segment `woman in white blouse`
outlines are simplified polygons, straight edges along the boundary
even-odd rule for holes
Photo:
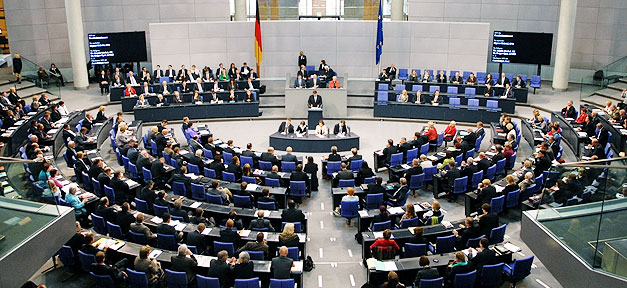
[[[319,120],[315,131],[316,135],[321,136],[327,136],[328,134],[328,129],[325,125],[323,120]]]

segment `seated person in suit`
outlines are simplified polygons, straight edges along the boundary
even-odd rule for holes
[[[191,251],[188,249],[186,244],[183,244],[178,247],[178,252],[176,256],[171,256],[171,270],[179,272],[185,272],[186,274],[188,283],[191,283],[191,285],[195,285],[196,278],[194,270],[197,268],[198,262]]]
[[[413,82],[417,82],[419,78],[419,76],[416,70],[414,69],[412,69],[412,71],[410,75],[409,76],[408,81]]]
[[[524,88],[526,87],[526,83],[525,82],[519,74],[513,82],[512,85],[513,86],[516,88]]]
[[[378,79],[379,81],[386,82],[390,80],[391,79],[386,70],[387,69],[383,69],[381,73],[379,74]]]
[[[228,219],[225,224],[225,228],[220,230],[220,242],[236,243],[240,241],[241,237],[237,231],[233,229],[235,223],[232,219]]]
[[[264,233],[260,232],[258,232],[256,237],[256,241],[251,242],[247,242],[244,246],[240,247],[236,252],[238,255],[240,252],[247,251],[262,251],[264,254],[264,259],[267,259],[269,254],[269,248],[264,237]]]
[[[290,199],[288,202],[288,208],[283,210],[282,209],[281,218],[282,222],[289,222],[293,223],[297,222],[301,223],[305,220],[305,216],[301,210],[297,208],[296,209],[296,204],[294,200]]]
[[[453,287],[453,282],[457,274],[462,274],[470,272],[474,270],[473,267],[466,262],[466,258],[464,253],[460,251],[455,253],[455,260],[447,266],[444,278],[445,282],[445,287]]]
[[[500,261],[496,258],[496,254],[494,250],[489,249],[489,240],[486,238],[482,238],[480,241],[480,248],[476,250],[480,251],[473,257],[473,253],[469,253],[469,265],[476,269],[478,274],[481,274],[482,268],[486,265],[491,265],[496,264]],[[474,252],[472,251],[476,248],[471,248],[470,252]]]
[[[292,124],[291,123],[291,119],[287,117],[286,121],[281,122],[281,123],[278,130],[279,133],[289,134],[293,134],[294,132],[294,128]]]
[[[450,83],[455,84],[463,84],[463,78],[461,77],[459,72],[456,72],[454,76],[450,78]]]
[[[298,161],[297,157],[291,153],[293,151],[292,147],[288,146],[287,148],[286,146],[286,154],[282,156],[282,162],[290,162],[297,163]]]
[[[338,153],[338,151],[337,146],[332,146],[331,149],[331,154],[328,155],[327,158],[328,161],[334,161],[332,162],[341,161],[342,159],[342,158]]]
[[[427,244],[430,242],[423,236],[424,230],[424,228],[422,227],[415,227],[413,230],[414,237],[413,235],[413,237],[409,239],[409,243],[416,244]]]
[[[336,124],[334,127],[334,132],[333,130],[334,135],[346,135],[348,131],[348,127],[346,124],[345,120],[341,120],[340,123]]]
[[[469,77],[467,78],[466,83],[468,85],[476,85],[477,83],[477,79],[474,73],[470,73]]]
[[[170,210],[171,215],[182,217],[184,222],[189,223],[189,216],[186,210],[183,210],[182,207],[183,202],[181,198],[179,198],[174,202],[174,206]]]
[[[567,104],[563,109],[562,107],[561,114],[566,118],[570,118],[575,119],[577,114],[577,112],[573,105],[573,101],[571,100],[569,100]]]
[[[436,90],[432,98],[431,103],[433,105],[438,105],[443,103],[443,99],[440,95],[440,91],[438,90]]]
[[[425,69],[423,73],[423,76],[421,78],[422,82],[428,82],[432,81],[432,76],[430,75],[430,71]]]
[[[394,206],[398,206],[399,205],[406,200],[406,196],[409,189],[406,178],[400,178],[399,183],[400,181],[400,187],[395,190],[394,192],[390,193],[386,193],[384,194],[384,198],[388,201]]]
[[[504,87],[505,85],[510,83],[509,79],[507,78],[505,73],[501,73],[501,77],[498,79],[497,84],[499,86]]]
[[[513,91],[509,83],[506,83],[505,86],[504,92],[502,96],[504,98],[512,98],[513,96]]]
[[[318,95],[318,93],[315,89],[312,94],[312,95],[309,96],[308,103],[308,108],[322,108],[322,97]]]
[[[318,125],[316,126],[315,133],[318,136],[327,136],[329,131],[328,130],[327,126],[325,125],[323,120],[321,118],[318,122]]]
[[[170,214],[166,212],[162,215],[163,222],[157,226],[156,231],[157,233],[162,234],[171,235],[175,236],[176,240],[179,242],[182,240],[183,236],[183,232],[177,232],[174,227],[169,225],[170,221],[171,223],[171,218]]]
[[[373,194],[384,193],[386,192],[386,188],[383,185],[383,178],[379,176],[378,175],[375,179],[375,183],[372,183],[368,184],[367,194]]]
[[[475,238],[480,236],[480,232],[479,227],[476,226],[472,217],[466,217],[465,224],[459,224],[460,230],[453,230],[453,233],[456,237],[456,243],[455,245],[458,251],[460,251],[468,247],[466,246],[468,239]]]
[[[297,78],[294,83],[294,88],[306,88],[307,86],[306,79],[305,81],[300,73],[299,75],[298,73]]]
[[[442,69],[436,77],[437,83],[447,83],[447,75],[446,77],[444,70],[443,72]]]
[[[274,165],[278,166],[280,165],[280,161],[278,159],[274,154],[274,150],[275,151],[273,147],[268,147],[267,152],[263,152],[260,157],[260,161],[270,162],[274,167]]]
[[[298,247],[300,240],[298,234],[295,233],[295,227],[294,223],[287,223],[284,227],[282,233],[279,234],[279,246],[294,247]]]
[[[308,128],[305,121],[301,121],[297,128],[296,129],[296,133],[299,135],[303,136],[308,133]]]
[[[363,184],[364,180],[364,179],[369,178],[375,176],[375,174],[368,164],[367,161],[363,161],[361,166],[358,172],[357,171],[357,176],[355,179],[355,185],[357,186]]]
[[[143,213],[139,212],[136,217],[135,222],[130,225],[130,231],[135,232],[133,233],[143,234],[146,238],[147,240],[152,241],[156,240],[157,235],[151,232],[151,231],[143,222],[145,218],[145,216]]]
[[[490,97],[494,95],[494,90],[491,83],[487,83],[485,92],[484,96],[486,97]],[[489,73],[488,75],[490,75]]]
[[[202,234],[206,227],[205,223],[199,223],[196,228],[196,230],[191,232],[187,234],[187,239],[186,241],[187,245],[196,247],[198,254],[205,255],[209,255],[208,247],[207,246],[207,242],[204,237],[206,237]]]
[[[279,256],[272,259],[271,266],[272,278],[277,279],[289,279],[291,276],[291,269],[293,265],[293,259],[287,257],[288,253],[288,249],[285,245],[279,248]]]
[[[264,218],[264,211],[260,209],[257,213],[258,218],[256,219],[251,220],[251,222],[249,226],[249,230],[255,230],[259,231],[260,230],[273,232],[275,231],[273,226],[271,225],[270,220]]]
[[[335,184],[339,183],[339,180],[347,180],[354,179],[354,176],[352,171],[348,169],[347,168],[347,164],[345,163],[341,163],[341,170],[337,172],[336,179],[337,183]]]
[[[425,100],[426,101],[424,94],[423,96],[421,91],[416,91],[415,98],[416,99],[412,99],[415,104],[425,104]]]
[[[422,269],[418,271],[416,278],[414,282],[416,287],[418,287],[421,279],[429,280],[431,279],[435,279],[440,277],[438,270],[429,266],[430,262],[428,257],[423,255],[419,259],[419,264],[422,268]]]
[[[484,203],[481,208],[483,213],[479,218],[479,223],[480,233],[483,235],[490,235],[491,232],[493,228],[497,228],[499,225],[499,219],[497,214],[491,213],[490,214],[491,210],[490,204]]]
[[[125,258],[113,265],[107,264],[105,262],[105,254],[103,251],[99,251],[95,254],[96,262],[91,264],[90,271],[97,275],[110,276],[113,281],[118,285],[124,282],[124,279],[129,276],[124,272],[128,259]]]
[[[311,78],[308,82],[307,84],[307,88],[309,88],[316,89],[321,87],[324,88],[324,87],[320,79],[318,79],[316,74],[313,74]]]

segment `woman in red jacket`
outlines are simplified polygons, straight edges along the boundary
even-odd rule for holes
[[[444,132],[444,139],[445,141],[449,141],[453,140],[453,139],[456,134],[456,123],[453,119],[447,127]]]
[[[435,144],[437,142],[438,134],[433,122],[429,120],[428,124],[427,131],[425,131],[424,136],[428,137],[428,141],[431,143]]]
[[[390,252],[390,254],[385,253],[393,258],[394,253],[400,251],[400,247],[398,245],[395,241],[390,239],[392,234],[391,230],[387,229],[383,231],[383,239],[380,238],[375,241],[370,247],[370,249],[373,255],[379,254],[375,252],[380,251]],[[378,259],[381,260],[385,260],[383,259]]]

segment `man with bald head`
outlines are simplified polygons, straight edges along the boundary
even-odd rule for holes
[[[288,146],[286,149],[287,154],[283,155],[281,161],[284,162],[292,162],[297,163],[297,161],[298,161],[296,156],[292,154],[292,147]]]
[[[268,231],[272,232],[275,231],[269,220],[264,218],[264,211],[260,209],[257,213],[258,218],[253,220],[251,220],[251,222],[249,226],[249,230],[258,231]]]
[[[279,256],[272,259],[271,267],[271,271],[274,279],[290,279],[291,268],[293,264],[293,259],[287,257],[288,253],[288,248],[285,246],[281,246],[279,249]]]
[[[263,152],[260,157],[260,161],[271,162],[273,166],[274,165],[280,166],[280,162],[274,154],[274,148],[270,146],[269,148],[268,146],[267,152]]]

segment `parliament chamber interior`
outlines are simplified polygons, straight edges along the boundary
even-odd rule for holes
[[[627,3],[623,0],[588,1],[334,0],[208,0],[184,1],[0,0],[4,17],[0,17],[0,267],[0,287],[176,287],[258,288],[369,287],[627,287],[627,70]]]

